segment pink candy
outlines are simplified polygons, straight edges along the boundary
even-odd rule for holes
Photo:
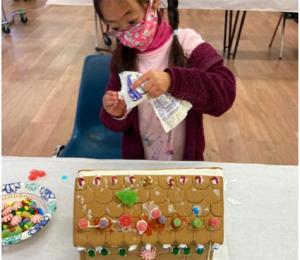
[[[161,216],[161,212],[159,208],[154,208],[151,212],[150,214],[152,219],[157,219]]]
[[[18,201],[14,203],[12,207],[13,210],[17,210],[21,208],[22,206],[23,208],[23,204],[20,202]]]
[[[78,223],[79,228],[84,230],[88,228],[89,226],[89,225],[88,221],[84,218],[83,218],[79,220]]]
[[[12,211],[12,207],[8,207],[2,211],[2,216],[5,216],[11,213]]]
[[[22,220],[23,219],[19,216],[14,216],[11,220],[10,224],[13,226],[15,226],[19,224]]]
[[[41,218],[42,220],[42,215],[38,214],[34,215],[33,215],[31,219],[31,220],[34,224],[38,224],[36,223],[40,222]]]
[[[148,225],[146,221],[144,220],[139,220],[136,225],[136,228],[139,234],[143,234],[147,229]]]
[[[2,217],[2,222],[7,222],[12,221],[10,220],[14,217],[13,216],[12,214],[9,214]]]

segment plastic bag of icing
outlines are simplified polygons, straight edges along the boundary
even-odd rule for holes
[[[181,122],[184,120],[188,112],[192,106],[188,101],[180,100],[175,98],[169,94],[165,94],[150,100],[154,109],[156,115],[160,121],[166,133],[168,132],[177,126]],[[145,83],[134,90],[131,85],[143,74],[136,72],[126,71],[119,74],[121,85],[120,98],[123,98],[127,106],[127,110],[129,110],[136,106],[148,98],[148,96],[143,87]]]
[[[143,101],[148,98],[146,93],[143,88],[144,84],[135,89],[132,88],[133,83],[142,75],[141,73],[129,71],[125,71],[119,74],[119,75],[121,82],[121,91],[119,92],[120,98],[124,99],[125,102],[127,106],[127,110],[131,109],[136,106]]]
[[[184,120],[192,106],[188,101],[177,99],[172,96],[169,94],[159,96],[151,101],[153,105],[154,109],[155,112],[161,123],[163,128],[164,128],[165,132],[168,132],[174,128],[181,122]]]

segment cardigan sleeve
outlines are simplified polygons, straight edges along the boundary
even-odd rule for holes
[[[122,132],[129,128],[132,122],[132,114],[130,111],[128,114],[125,118],[120,119],[116,119],[114,118],[108,113],[106,111],[103,107],[103,104],[102,106],[99,113],[100,120],[106,128],[116,132]],[[112,72],[110,76],[108,84],[106,90],[116,91],[120,91],[121,86],[120,80],[117,73]]]
[[[170,74],[172,82],[169,90],[167,91],[174,97],[188,101],[192,104],[194,109],[199,112],[205,113],[216,116],[220,116],[231,107],[234,101],[236,93],[236,85],[235,78],[231,71],[223,65],[223,59],[209,43],[202,43],[194,49],[189,58],[187,67],[170,67],[165,70]]]

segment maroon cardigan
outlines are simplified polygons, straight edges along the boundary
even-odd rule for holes
[[[172,83],[168,92],[173,96],[177,98],[189,101],[193,106],[189,112],[185,120],[185,142],[183,160],[204,160],[203,154],[205,146],[203,123],[203,113],[209,114],[215,116],[220,116],[231,107],[235,98],[236,88],[235,78],[231,71],[223,65],[223,59],[215,50],[212,46],[207,43],[202,43],[193,51],[188,61],[188,67],[171,67],[164,70],[171,75]],[[138,107],[133,108],[124,120],[115,120],[102,107],[100,111],[100,119],[105,126],[112,131],[123,132],[122,155],[124,159],[145,159],[144,152],[139,128]],[[112,73],[106,90],[120,91],[120,79],[116,73]]]

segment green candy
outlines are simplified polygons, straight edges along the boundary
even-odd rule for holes
[[[29,208],[29,210],[28,210],[31,215],[34,215],[35,214],[35,210],[33,208]]]
[[[17,235],[22,233],[22,230],[15,230],[14,233],[14,235]]]
[[[203,223],[201,219],[199,218],[195,218],[192,222],[192,226],[197,229],[200,229],[203,225]]]
[[[10,236],[11,232],[9,230],[5,230],[3,231],[2,232],[2,238],[5,238]]]
[[[183,251],[185,255],[189,255],[190,253],[190,248],[186,247],[186,249],[185,247]]]
[[[88,250],[88,254],[90,257],[94,257],[96,254],[94,249],[90,249]]]
[[[108,254],[108,250],[105,248],[104,247],[101,251],[101,255],[103,256],[107,256]]]
[[[117,191],[115,194],[118,199],[119,199],[122,204],[127,205],[130,207],[131,207],[136,203],[138,202],[138,196],[137,192],[132,190],[129,188],[125,188],[125,189],[121,191]]]
[[[125,256],[126,254],[126,250],[124,248],[120,248],[122,249],[119,249],[119,255],[121,256]]]
[[[178,247],[174,247],[172,251],[172,252],[174,255],[178,255],[179,253],[179,248]]]
[[[19,226],[18,225],[15,229],[16,232],[18,232],[22,233],[23,231],[21,227]]]
[[[175,218],[173,221],[173,225],[177,228],[181,226],[182,224],[182,222],[180,218]]]
[[[29,222],[25,224],[24,227],[26,229],[31,229],[29,228],[33,227],[33,223],[31,222]]]
[[[196,252],[198,252],[196,253],[200,255],[203,254],[204,250],[204,249],[205,248],[197,248]]]

